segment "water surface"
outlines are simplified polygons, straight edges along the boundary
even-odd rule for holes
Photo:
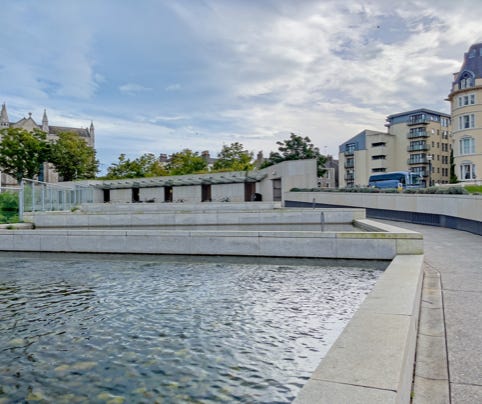
[[[328,262],[322,267],[312,261],[276,261],[228,262],[211,259],[198,260],[194,257],[138,257],[45,255],[14,257],[8,254],[0,254],[0,403],[33,401],[58,402],[157,402],[291,402],[373,285],[385,264],[370,262]]]

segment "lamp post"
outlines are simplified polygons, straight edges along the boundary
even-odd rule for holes
[[[432,160],[433,156],[431,155],[427,155],[428,166],[429,174],[428,179],[429,177],[428,183],[428,187],[432,186],[431,185],[431,181],[432,165]]]

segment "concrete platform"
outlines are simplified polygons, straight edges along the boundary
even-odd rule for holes
[[[422,233],[424,237],[425,248],[424,271],[424,286],[423,290],[414,383],[413,402],[425,404],[440,403],[482,403],[482,237],[471,233],[436,227],[386,221],[386,223]]]

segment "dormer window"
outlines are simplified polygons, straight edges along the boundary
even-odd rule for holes
[[[459,89],[463,89],[467,88],[475,86],[474,85],[474,75],[472,72],[468,71],[464,71],[460,76],[459,81]]]

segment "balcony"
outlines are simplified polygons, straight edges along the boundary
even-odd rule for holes
[[[416,145],[410,145],[407,147],[407,151],[409,152],[422,151],[426,151],[430,150],[430,145],[428,144],[420,144]]]
[[[422,164],[426,164],[428,163],[428,159],[425,157],[421,158],[413,159],[410,158],[407,160],[407,164],[410,165]]]
[[[429,137],[429,133],[424,130],[425,131],[418,131],[410,132],[407,134],[407,138],[409,139],[418,138],[425,138]]]
[[[347,161],[346,163],[345,161],[344,167],[347,168],[354,168],[354,162],[352,161]]]
[[[344,153],[345,156],[350,156],[354,155],[354,150],[345,150]]]
[[[354,174],[346,174],[344,178],[346,182],[347,181],[354,181]]]
[[[424,124],[429,124],[430,120],[426,118],[410,118],[407,123],[408,126],[419,125]]]

